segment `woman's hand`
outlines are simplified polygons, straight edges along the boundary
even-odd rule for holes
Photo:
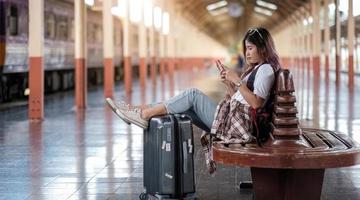
[[[226,88],[226,95],[230,97],[231,97],[235,94],[236,90],[236,88],[234,84],[234,83],[231,82],[225,79],[221,79],[221,82],[225,84]]]
[[[232,70],[228,69],[227,69],[221,72],[221,78],[229,81],[233,83],[238,83],[236,82],[240,81],[240,78],[236,72]]]
[[[220,60],[217,60],[216,63],[216,65],[218,69],[220,72],[221,79],[224,80],[230,81],[232,83],[238,82],[240,79],[236,71],[232,70],[224,65],[222,64]]]

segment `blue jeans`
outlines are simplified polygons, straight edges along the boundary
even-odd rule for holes
[[[189,116],[192,120],[195,125],[207,132],[210,132],[211,127],[214,120],[214,116],[216,111],[217,104],[214,102],[207,96],[199,90],[194,88],[192,88],[184,91],[178,95],[173,97],[166,101],[164,103],[168,114],[185,114]]]

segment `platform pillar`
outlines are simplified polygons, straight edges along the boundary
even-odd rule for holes
[[[114,79],[114,66],[113,62],[114,52],[114,33],[113,16],[111,12],[112,5],[112,1],[103,1],[102,9],[103,19],[103,49],[104,59],[103,63],[104,67],[104,97],[113,97]]]
[[[74,14],[75,18],[75,22],[74,26],[75,30],[75,106],[81,109],[86,108],[87,96],[87,78],[86,55],[86,41],[87,36],[86,31],[86,6],[84,1],[75,1],[75,12]]]
[[[44,74],[43,59],[44,37],[44,0],[29,0],[29,43],[28,47],[29,64],[29,85],[30,93],[29,97],[28,114],[29,119],[40,120],[44,119]]]
[[[341,39],[340,41],[341,35],[341,25],[340,16],[339,1],[341,0],[335,0],[336,11],[335,20],[335,27],[336,29],[335,34],[336,40],[335,38],[336,50],[335,64],[336,78],[336,83],[337,85],[340,83],[340,79],[341,61]]]
[[[313,71],[315,76],[313,77],[319,77],[320,75],[320,63],[321,43],[321,39],[320,20],[319,14],[320,12],[320,1],[316,0],[312,0],[311,3],[311,10],[313,19],[312,30],[312,63]]]
[[[330,44],[330,34],[329,19],[329,15],[328,8],[329,0],[324,0],[323,7],[325,8],[324,11],[324,20],[323,18],[324,24],[324,45],[325,63],[325,79],[328,80],[329,80],[329,69],[330,63],[329,65]]]
[[[125,16],[123,20],[123,31],[124,59],[124,73],[125,91],[128,96],[132,91],[132,60],[130,51],[131,45],[131,27],[129,11],[129,0],[124,0],[125,12]]]
[[[142,14],[141,15],[141,19],[138,26],[138,37],[139,44],[138,42],[139,54],[139,70],[140,86],[144,92],[146,87],[147,73],[147,46],[146,42],[147,38],[145,23],[144,18],[144,2],[142,2],[140,8]]]
[[[153,88],[154,87],[156,87],[156,77],[157,67],[156,56],[155,38],[155,33],[154,28],[153,26],[149,28],[149,41],[150,59],[150,75]]]
[[[166,59],[165,46],[166,42],[165,37],[162,33],[161,29],[159,32],[159,52],[160,66],[159,72],[160,70],[160,76],[161,84],[164,84],[165,78],[165,71]]]
[[[355,36],[355,28],[353,10],[353,0],[348,0],[349,3],[348,4],[348,28],[347,33],[348,31],[348,48],[349,52],[348,59],[348,82],[349,88],[353,88],[354,86],[354,43],[356,39]]]

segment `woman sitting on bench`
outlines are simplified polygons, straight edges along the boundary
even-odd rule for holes
[[[184,113],[188,115],[192,118],[194,124],[205,131],[215,134],[217,138],[227,143],[247,143],[251,142],[255,139],[251,134],[252,128],[250,116],[250,108],[258,109],[264,106],[270,95],[271,89],[274,82],[275,76],[274,72],[280,68],[278,56],[275,49],[273,40],[269,32],[263,28],[254,28],[247,31],[243,40],[243,54],[245,55],[246,67],[245,72],[239,77],[235,71],[231,70],[224,66],[218,61],[216,63],[223,81],[228,89],[227,97],[222,101],[218,105],[207,96],[197,89],[188,89],[180,94],[171,98],[164,102],[155,104],[136,106],[129,105],[123,102],[117,103],[113,102],[110,98],[106,99],[116,114],[128,124],[132,123],[144,129],[148,128],[149,119],[154,116],[169,114]]]

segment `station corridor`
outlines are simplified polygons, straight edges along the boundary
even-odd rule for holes
[[[190,88],[197,88],[218,104],[225,96],[226,89],[215,62],[220,59],[229,70],[243,73],[252,64],[246,50],[249,41],[242,41],[245,34],[264,40],[259,27],[267,28],[273,38],[282,72],[289,70],[291,75],[277,76],[274,80],[288,90],[293,80],[296,112],[294,116],[298,119],[300,136],[288,133],[270,134],[275,148],[271,152],[275,155],[279,146],[289,147],[289,152],[296,148],[288,144],[306,138],[301,129],[310,128],[333,131],[351,139],[338,139],[350,149],[356,149],[350,153],[336,147],[336,140],[328,140],[320,134],[321,144],[327,144],[324,151],[307,140],[308,144],[328,160],[317,168],[326,169],[320,187],[321,200],[360,200],[360,8],[359,1],[353,0],[111,0],[0,0],[0,200],[139,200],[144,190],[144,130],[136,125],[128,125],[116,115],[106,102],[106,98],[137,105],[141,105],[164,101]],[[258,186],[253,175],[252,166],[232,165],[221,159],[214,174],[209,174],[202,144],[200,139],[204,131],[193,124],[195,195],[199,200],[255,200]],[[291,191],[284,199],[298,199],[293,194],[301,193],[303,188],[291,188],[295,178],[282,190]],[[255,148],[259,155],[267,155],[267,148],[260,145]],[[239,182],[252,182],[255,188],[240,188]],[[307,155],[305,150],[294,156],[294,164],[297,159]],[[289,143],[275,142],[290,135]],[[253,158],[247,159],[265,165],[257,168],[271,168]],[[251,152],[252,146],[240,145]],[[330,163],[342,167],[325,167]],[[338,157],[333,160],[332,149]],[[280,160],[279,165],[286,164],[286,160]],[[278,183],[289,181],[283,178]],[[225,144],[224,149],[233,147]],[[352,155],[343,159],[339,156]],[[240,80],[239,91],[243,85]],[[288,113],[284,117],[293,116]]]
[[[0,199],[138,199],[139,194],[143,191],[143,130],[133,125],[129,126],[117,117],[105,104],[101,87],[90,89],[88,107],[85,111],[76,111],[72,104],[74,100],[72,92],[46,97],[45,111],[46,119],[42,122],[28,122],[27,117],[26,106],[3,109],[1,113],[1,160]],[[360,97],[357,88],[351,94],[343,84],[338,88],[333,84],[327,84],[323,78],[319,82],[319,93],[314,93],[313,77],[307,77],[306,70],[293,69],[295,75],[299,111],[303,126],[312,126],[339,131],[348,134],[360,142],[358,138],[360,109],[354,104]],[[249,169],[244,168],[221,165],[213,177],[208,174],[199,138],[201,133],[201,129],[195,128],[194,134],[195,142],[195,163],[197,196],[201,199],[252,199],[251,190],[243,189],[239,192],[239,181],[251,181]],[[326,170],[322,199],[360,199],[360,172],[360,166]],[[215,79],[209,79],[209,74],[214,76],[214,69],[203,72],[196,72],[196,76],[188,77],[189,71],[181,71],[177,74],[173,93],[176,94],[189,87],[197,87],[201,89]],[[131,103],[140,104],[145,97],[145,103],[160,101],[170,96],[170,87],[162,91],[160,81],[156,88],[148,87],[145,95],[141,94],[138,83],[134,83],[135,92],[131,96]],[[126,95],[118,92],[114,99],[127,99]],[[119,92],[125,86],[120,85],[114,89]]]

